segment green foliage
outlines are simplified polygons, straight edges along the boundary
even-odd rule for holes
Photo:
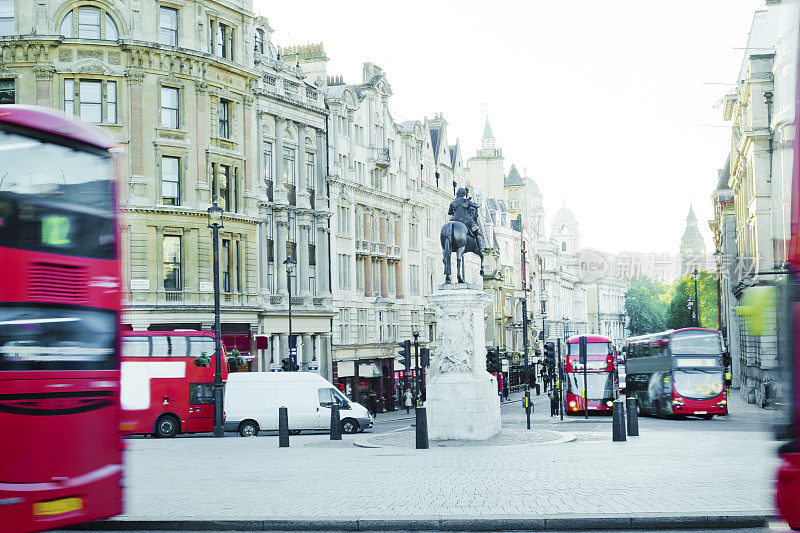
[[[244,365],[245,361],[241,354],[237,349],[233,349],[227,356],[227,361],[230,367],[235,368]]]
[[[193,361],[196,367],[205,367],[209,366],[211,360],[207,353],[203,351],[200,356],[196,357]]]
[[[673,287],[667,315],[667,329],[677,329],[693,326],[691,312],[688,306],[689,298],[694,299],[694,281],[691,275],[686,275],[685,277],[677,281]],[[700,327],[718,329],[716,273],[702,271],[697,282],[697,292],[699,303],[699,319]]]
[[[625,309],[630,321],[629,325],[632,336],[658,332],[665,329],[664,325],[666,318],[668,302],[667,296],[669,288],[661,282],[642,277],[632,280],[625,296]]]

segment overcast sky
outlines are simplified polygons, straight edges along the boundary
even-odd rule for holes
[[[256,13],[269,17],[276,46],[322,42],[329,57],[328,74],[343,74],[346,83],[360,83],[362,62],[370,61],[382,67],[394,92],[389,104],[395,120],[420,119],[441,111],[448,121],[450,142],[460,139],[465,159],[473,155],[480,142],[486,109],[508,170],[512,162],[536,181],[543,193],[548,225],[563,203],[575,213],[580,226],[582,246],[610,251],[677,252],[690,202],[694,205],[708,250],[713,246],[707,222],[712,217],[711,196],[718,174],[729,152],[730,128],[722,119],[721,97],[733,90],[754,12],[763,8],[764,0],[606,1],[409,0],[383,2],[306,0],[301,3],[254,0]]]

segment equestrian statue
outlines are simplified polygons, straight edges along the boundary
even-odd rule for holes
[[[443,252],[445,283],[451,283],[451,253],[457,253],[457,283],[464,283],[464,273],[463,254],[469,251],[479,256],[481,262],[480,275],[484,275],[483,260],[484,239],[478,220],[478,210],[480,206],[467,197],[467,192],[465,188],[458,188],[457,197],[451,202],[448,213],[451,217],[449,222],[445,223],[441,229],[440,240]]]

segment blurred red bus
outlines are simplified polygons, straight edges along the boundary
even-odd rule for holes
[[[727,401],[727,390],[725,385],[722,337],[720,331],[700,328],[686,328],[629,338],[627,342],[626,377],[626,389],[628,396],[637,398],[640,413],[661,416],[672,416],[691,415],[709,419],[716,415],[728,414]]]
[[[127,331],[122,333],[121,394],[121,403],[123,411],[121,426],[126,433],[137,434],[152,434],[158,437],[173,437],[180,433],[213,432],[213,389],[215,362],[214,358],[215,348],[214,333],[210,331]],[[194,361],[204,353],[209,357],[207,366],[197,366]],[[223,348],[222,375],[224,383],[228,372]]]
[[[564,398],[565,413],[571,414],[583,413],[585,410],[612,413],[613,402],[618,396],[618,385],[616,367],[616,361],[610,339],[606,337],[597,335],[587,335],[586,392],[584,394],[584,366],[579,357],[579,342],[580,336],[572,336],[566,342],[567,352],[564,362],[564,375],[566,384]]]
[[[115,163],[110,140],[94,129],[42,108],[0,105],[0,333],[0,495],[0,529],[5,532],[38,531],[112,516],[122,513],[122,443],[120,431],[118,337],[121,300],[115,212]]]
[[[791,141],[794,152],[791,193],[790,229],[787,264],[788,275],[779,300],[781,304],[778,315],[781,319],[778,330],[782,337],[784,349],[780,351],[781,384],[783,401],[786,407],[784,422],[778,426],[778,436],[785,441],[779,448],[780,464],[776,477],[775,501],[779,512],[791,528],[800,531],[800,334],[800,261],[800,119],[800,75],[800,56],[797,52],[800,48],[799,42],[796,51],[795,79],[794,137]]]

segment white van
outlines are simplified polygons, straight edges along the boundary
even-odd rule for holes
[[[241,436],[255,436],[260,431],[277,431],[279,407],[287,407],[289,431],[296,434],[303,430],[330,430],[331,408],[335,401],[339,406],[342,432],[353,433],[372,427],[373,420],[367,409],[359,404],[350,401],[329,382],[317,374],[305,372],[244,372],[229,374],[225,387],[224,404],[225,417],[224,430],[229,431],[238,431]]]

